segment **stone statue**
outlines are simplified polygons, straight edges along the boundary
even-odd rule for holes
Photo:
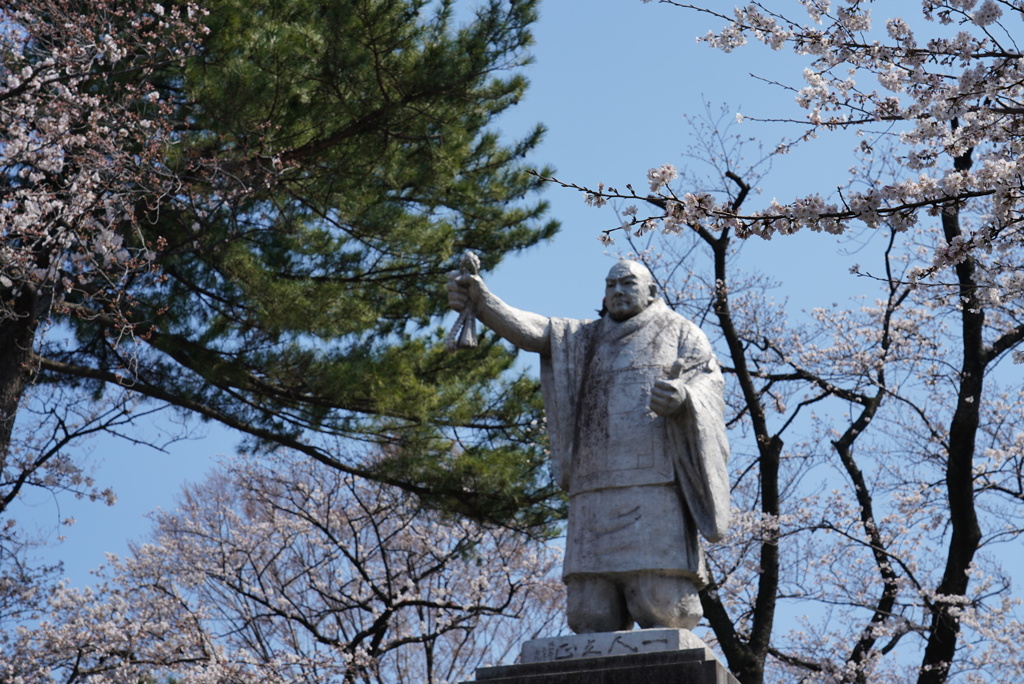
[[[553,318],[515,309],[490,292],[479,276],[462,271],[448,274],[449,305],[459,312],[472,305],[479,320],[515,346],[541,355],[541,379],[552,453],[552,473],[570,497],[563,579],[567,588],[568,625],[576,634],[630,630],[635,622],[643,628],[693,629],[702,615],[698,592],[707,581],[698,532],[713,542],[723,535],[729,519],[728,444],[725,430],[722,374],[705,335],[696,325],[670,309],[657,295],[653,276],[643,264],[624,260],[613,265],[606,279],[602,316],[594,321]]]

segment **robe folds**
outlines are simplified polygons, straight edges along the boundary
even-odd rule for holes
[[[645,572],[691,576],[700,586],[704,583],[703,558],[696,532],[714,542],[724,534],[729,518],[728,445],[725,428],[722,374],[705,335],[696,325],[674,312],[659,299],[634,316],[620,323],[607,317],[594,321],[551,318],[549,325],[550,353],[541,357],[541,378],[550,440],[553,474],[570,499],[563,579],[578,574],[603,574]],[[650,393],[657,379],[682,378],[688,394],[683,407],[673,416],[658,416],[649,409]]]

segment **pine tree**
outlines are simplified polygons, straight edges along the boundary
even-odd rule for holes
[[[443,277],[464,250],[473,249],[489,270],[505,256],[552,236],[558,225],[542,218],[547,204],[531,198],[539,182],[527,172],[526,157],[541,139],[541,127],[509,144],[493,128],[494,119],[520,99],[527,85],[518,68],[526,63],[537,2],[487,2],[471,18],[448,2],[373,0],[211,0],[204,9],[166,1],[126,13],[124,4],[37,1],[16,10],[35,52],[22,60],[42,66],[69,41],[53,5],[109,31],[95,39],[122,41],[119,59],[90,63],[75,93],[89,93],[101,109],[120,102],[125,143],[115,151],[131,163],[117,179],[118,212],[98,212],[71,226],[99,262],[118,267],[90,286],[76,287],[75,261],[67,257],[39,288],[50,297],[28,317],[10,317],[2,327],[57,323],[35,337],[27,371],[3,386],[16,400],[30,383],[45,391],[81,385],[94,399],[119,389],[237,429],[257,448],[289,447],[347,472],[398,485],[450,510],[530,525],[549,520],[551,493],[537,440],[540,399],[535,382],[510,374],[513,355],[488,337],[477,349],[445,354],[437,319],[444,312]],[[161,32],[135,28],[140,15],[158,27],[175,17],[206,25],[188,45],[160,44]],[[119,139],[108,125],[90,149],[102,160],[102,142]],[[68,167],[56,172],[55,186],[71,172]]]

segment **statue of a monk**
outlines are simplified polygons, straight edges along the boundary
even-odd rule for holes
[[[541,354],[541,377],[552,455],[552,473],[570,496],[563,578],[567,588],[568,626],[576,633],[602,632],[655,627],[692,629],[703,615],[698,593],[707,580],[698,531],[711,542],[722,537],[729,519],[728,445],[725,428],[722,374],[705,335],[696,325],[670,309],[657,295],[653,277],[644,265],[623,259],[607,273],[602,315],[595,321],[553,318],[515,309],[490,292],[478,275],[449,273],[448,292],[451,307],[460,312],[472,301],[480,321],[517,347]]]

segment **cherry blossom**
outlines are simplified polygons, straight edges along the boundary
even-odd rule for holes
[[[726,540],[707,549],[712,582],[704,597],[709,629],[704,638],[716,644],[733,673],[744,683],[775,681],[874,682],[1016,681],[1024,677],[1016,652],[1023,628],[1019,584],[999,550],[1018,547],[1024,530],[1024,491],[1021,486],[1024,401],[1019,369],[1010,366],[1024,344],[1021,285],[1024,250],[1017,225],[997,230],[990,224],[993,196],[932,212],[886,213],[881,190],[894,185],[907,168],[887,147],[865,150],[851,185],[835,203],[840,212],[851,199],[873,225],[832,226],[857,253],[848,298],[815,305],[803,311],[785,302],[788,271],[780,268],[773,278],[743,270],[764,265],[744,258],[742,210],[771,167],[762,154],[729,142],[737,124],[729,107],[696,122],[678,190],[642,197],[620,192],[622,202],[643,202],[660,213],[661,233],[625,237],[635,256],[648,262],[668,303],[703,326],[715,342],[727,380],[735,521]],[[794,203],[768,202],[775,224],[762,237],[800,230],[800,223],[836,211],[821,194],[809,194]],[[928,188],[961,187],[970,169],[958,168],[943,177],[920,176]],[[757,252],[792,264],[789,238],[779,238]],[[700,213],[711,202],[730,211],[732,221]],[[835,298],[842,270],[825,296]]]
[[[0,126],[5,144],[0,149],[0,167],[8,181],[0,212],[0,278],[6,293],[0,300],[0,317],[7,320],[25,317],[22,300],[27,292],[37,292],[37,306],[66,308],[81,315],[112,315],[131,327],[121,295],[127,278],[148,272],[157,245],[146,244],[137,228],[147,206],[173,194],[178,183],[159,160],[173,133],[173,119],[150,80],[125,78],[126,74],[146,75],[171,63],[181,63],[196,47],[205,29],[200,22],[203,13],[193,4],[173,5],[169,10],[157,2],[93,3],[89,13],[79,14],[73,4],[58,0],[34,3],[0,2],[4,26],[0,41]],[[95,303],[95,308],[81,305],[81,299]]]
[[[127,558],[111,557],[92,588],[58,587],[48,596],[36,619],[5,626],[7,641],[0,637],[0,680],[28,682],[85,679],[96,682],[122,682],[156,677],[185,682],[453,682],[471,679],[473,667],[515,657],[508,652],[531,630],[557,631],[561,613],[561,581],[552,574],[560,560],[554,549],[511,532],[432,512],[403,492],[357,480],[311,461],[282,453],[263,463],[240,459],[183,493],[179,510],[155,513],[153,535]]]
[[[1022,20],[1020,11],[1004,12],[1001,2],[925,1],[918,16],[896,17],[885,3],[860,0],[751,3],[729,12],[718,6],[662,0],[666,3],[722,19],[725,26],[698,39],[712,48],[731,53],[750,42],[761,42],[776,50],[788,49],[806,60],[797,84],[772,74],[769,78],[792,88],[797,113],[791,121],[804,125],[802,139],[808,142],[837,130],[870,131],[879,126],[901,142],[894,151],[907,173],[881,186],[860,190],[844,189],[841,198],[832,187],[814,189],[805,197],[770,203],[760,209],[738,213],[726,203],[702,202],[679,215],[677,207],[682,200],[669,186],[671,165],[655,166],[648,173],[652,197],[667,210],[657,220],[672,232],[682,223],[730,227],[741,237],[769,238],[802,230],[840,234],[857,226],[910,228],[921,219],[955,206],[986,206],[984,222],[975,236],[963,239],[966,250],[980,249],[998,240],[1018,241],[1024,188],[1017,166],[1024,148],[1024,129],[1020,113],[1024,105],[1024,55],[1010,38]],[[644,199],[633,192],[612,192],[603,188],[594,192],[582,187],[590,202]],[[960,254],[935,244],[935,265],[952,265]],[[758,120],[756,111],[739,113],[738,120]]]

